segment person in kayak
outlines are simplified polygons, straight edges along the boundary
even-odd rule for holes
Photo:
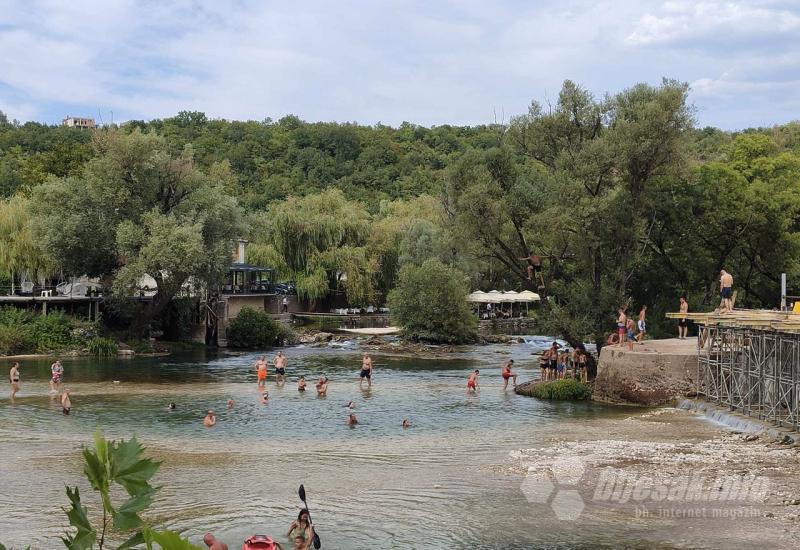
[[[501,372],[504,383],[503,387],[504,391],[507,389],[509,379],[512,379],[513,386],[516,387],[517,375],[512,373],[512,367],[514,363],[513,359],[508,360],[502,368],[502,372]]]
[[[213,534],[207,533],[203,538],[203,543],[207,546],[209,550],[228,550],[228,546],[224,543],[217,540]]]
[[[298,547],[305,550],[310,548],[313,540],[313,528],[310,522],[308,511],[306,509],[302,509],[299,513],[297,519],[291,524],[289,529],[286,534],[287,537],[294,542],[298,538],[302,538],[303,546]],[[295,548],[298,548],[296,541],[295,543]]]

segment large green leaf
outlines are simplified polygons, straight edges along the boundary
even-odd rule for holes
[[[126,550],[141,547],[141,545],[145,544],[145,537],[142,531],[137,532],[126,541],[119,546],[116,550]]]
[[[182,538],[179,534],[167,530],[161,531],[157,531],[146,529],[144,535],[147,549],[160,548],[164,550],[202,550],[201,548],[192,544],[187,540]],[[154,548],[153,543],[157,545]]]
[[[115,511],[113,515],[113,525],[115,529],[124,530],[128,530],[140,527],[142,525],[142,521],[138,514],[146,509],[153,501],[155,489],[150,490],[133,496]]]
[[[133,437],[127,441],[114,442],[109,448],[109,456],[111,464],[111,473],[113,481],[123,486],[130,496],[134,496],[140,492],[149,492],[153,490],[148,482],[158,470],[161,463],[142,457],[145,448]]]
[[[67,485],[66,492],[72,506],[66,512],[71,526],[76,529],[76,533],[66,535],[62,540],[67,548],[71,550],[87,550],[92,548],[96,540],[96,532],[91,525],[86,514],[87,510],[82,505],[80,498],[78,487],[71,488]]]

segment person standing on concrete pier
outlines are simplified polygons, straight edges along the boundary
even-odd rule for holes
[[[720,272],[720,292],[721,294],[720,313],[730,313],[733,311],[732,298],[732,293],[733,277],[723,269]]]
[[[647,306],[643,305],[640,311],[638,323],[637,322],[639,332],[636,336],[636,341],[642,345],[644,339],[646,335],[646,314]]]
[[[625,342],[625,337],[627,326],[627,317],[624,308],[619,308],[618,310],[617,329],[619,341],[618,342],[618,346],[620,347],[624,346]]]
[[[678,321],[679,339],[686,339],[688,332],[688,321],[686,317],[682,316]],[[688,313],[688,303],[683,295],[681,296],[679,310],[680,314],[684,315]]]

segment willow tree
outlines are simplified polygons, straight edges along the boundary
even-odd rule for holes
[[[28,198],[21,195],[16,195],[8,199],[0,201],[0,271],[11,276],[13,285],[13,281],[15,273],[26,273],[32,278],[38,278],[52,275],[57,268],[51,256],[47,254],[41,246],[35,231],[35,223],[31,210],[31,202]]]
[[[375,275],[379,268],[378,258],[367,247],[371,217],[360,203],[347,200],[339,189],[330,189],[318,194],[290,198],[274,203],[260,218],[252,236],[254,241],[249,250],[251,261],[277,266],[280,276],[295,281],[298,295],[313,301],[319,300],[334,292],[344,292],[351,304],[366,304],[375,298]]]
[[[144,333],[153,317],[160,313],[178,292],[190,285],[218,282],[223,278],[231,261],[232,240],[242,231],[240,211],[235,200],[225,193],[218,166],[212,169],[213,177],[202,172],[195,164],[191,148],[186,148],[177,158],[170,155],[163,139],[153,134],[105,131],[94,134],[95,157],[87,163],[81,176],[61,179],[53,178],[36,190],[35,203],[38,213],[43,242],[69,273],[104,277],[118,297],[127,297],[136,294],[143,277],[147,274],[157,282],[156,294],[136,318],[131,328],[137,336]]]

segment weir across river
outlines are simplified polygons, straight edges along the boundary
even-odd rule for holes
[[[709,401],[744,415],[753,417],[796,432],[800,431],[800,314],[790,312],[763,310],[736,310],[726,314],[709,313],[667,314],[668,318],[685,318],[698,324],[698,354],[697,394]]]

